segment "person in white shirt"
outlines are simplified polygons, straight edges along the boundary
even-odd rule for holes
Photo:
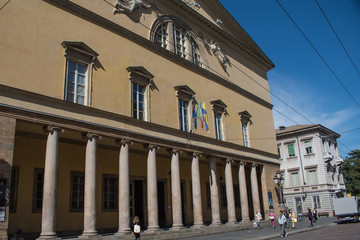
[[[283,209],[282,211],[281,209],[280,214],[278,218],[278,222],[280,226],[281,230],[281,238],[286,237],[287,237],[286,231],[285,230],[286,218],[283,212]]]

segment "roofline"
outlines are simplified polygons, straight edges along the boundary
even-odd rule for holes
[[[280,138],[282,138],[294,135],[299,135],[300,133],[313,132],[318,131],[322,131],[329,134],[330,135],[334,136],[335,138],[336,139],[341,137],[341,135],[325,127],[320,124],[316,124],[312,125],[309,125],[302,128],[288,131],[277,133],[276,134],[277,141]]]

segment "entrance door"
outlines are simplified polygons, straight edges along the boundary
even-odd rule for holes
[[[302,211],[303,207],[302,206],[302,202],[301,197],[295,197],[295,205],[297,213],[298,218],[302,219],[303,212]]]
[[[138,216],[142,225],[144,225],[146,218],[145,220],[144,209],[144,181],[142,180],[130,180],[130,219],[131,223],[130,223],[132,226],[132,220],[134,216]]]
[[[158,215],[159,227],[161,228],[165,228],[166,226],[166,211],[165,186],[165,182],[163,181],[158,181],[157,185],[158,191]]]
[[[185,181],[181,181],[181,199],[182,215],[183,225],[186,226],[187,221],[186,217],[187,219],[186,211],[187,207],[186,200],[186,183]]]

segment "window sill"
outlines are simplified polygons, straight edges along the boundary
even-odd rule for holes
[[[297,156],[290,156],[292,157],[287,157],[287,160],[297,159]]]
[[[304,156],[306,157],[310,157],[315,155],[315,153],[311,153],[309,154],[305,154]]]

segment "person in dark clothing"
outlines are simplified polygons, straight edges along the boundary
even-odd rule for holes
[[[140,234],[141,230],[139,218],[138,216],[135,216],[133,220],[134,227],[133,232],[135,239],[136,240],[140,240]]]
[[[314,207],[313,214],[314,223],[316,223],[316,222],[318,218],[317,211],[316,207],[315,209]]]
[[[309,228],[310,226],[313,227],[313,214],[311,210],[311,209],[308,208],[308,217],[310,225]]]

